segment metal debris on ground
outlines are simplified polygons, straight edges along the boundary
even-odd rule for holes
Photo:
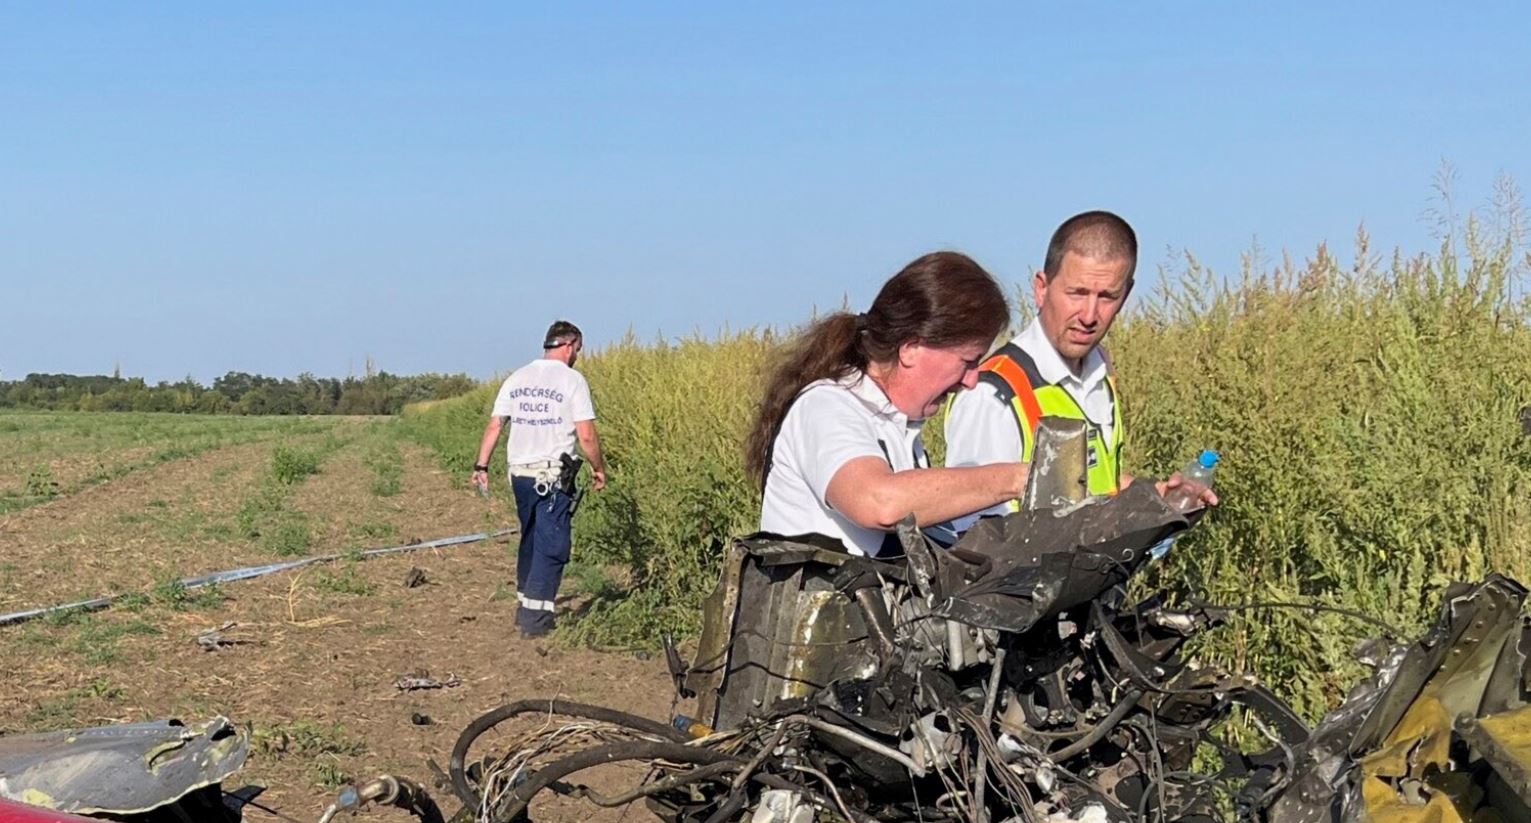
[[[391,806],[406,810],[423,823],[442,823],[443,817],[438,807],[422,787],[409,780],[389,775],[380,776],[359,786],[345,786],[340,792],[335,802],[328,807],[319,819],[319,823],[329,823],[342,811],[354,813],[372,806]]]
[[[249,739],[226,718],[218,717],[189,727],[175,719],[0,737],[0,797],[63,812],[127,816],[163,809],[177,811],[183,819],[225,820],[218,784],[243,766],[249,751]]]
[[[444,680],[431,677],[429,671],[421,669],[408,673],[399,675],[394,682],[395,687],[401,691],[423,690],[449,688],[455,687],[461,684],[460,678],[454,674],[449,673]]]
[[[1245,606],[1173,605],[1163,592],[1134,600],[1129,584],[1149,563],[1148,549],[1190,525],[1143,481],[1110,498],[1080,499],[1083,450],[1039,437],[1031,509],[980,522],[950,549],[935,545],[909,519],[896,532],[904,554],[891,560],[849,556],[836,545],[759,534],[732,542],[717,587],[705,605],[697,655],[688,665],[665,637],[665,657],[679,700],[695,700],[695,709],[668,721],[557,699],[529,699],[495,708],[466,726],[451,751],[446,778],[461,804],[453,823],[522,823],[545,791],[609,808],[641,801],[666,823],[1209,823],[1495,823],[1531,819],[1531,631],[1526,588],[1502,575],[1448,587],[1436,626],[1416,642],[1371,641],[1356,652],[1373,673],[1312,728],[1253,674],[1208,666],[1183,654],[1189,643]],[[324,816],[391,803],[430,823],[443,819],[420,786],[388,776],[343,791]],[[624,790],[575,782],[588,769],[626,763],[643,779]],[[420,670],[396,678],[400,691],[457,686]],[[192,743],[157,744],[135,754],[153,770],[157,759]],[[0,789],[8,790],[15,767],[3,754],[19,738],[0,738]],[[236,736],[225,757],[242,762],[248,744]],[[54,772],[113,774],[55,763]],[[1040,465],[1069,475],[1036,476]]]
[[[406,544],[364,550],[358,553],[333,553],[180,578],[177,582],[187,590],[245,580],[322,563],[329,563],[354,557],[369,558],[428,549],[445,548],[504,538],[516,533],[515,529],[508,528],[489,532],[457,536],[422,542],[417,538]],[[0,626],[16,624],[47,616],[76,611],[94,611],[107,608],[130,595],[119,594],[15,612],[0,614]]]
[[[205,629],[196,635],[195,640],[199,647],[208,652],[216,652],[223,648],[254,643],[255,641],[242,638],[229,637],[229,635],[239,624],[233,621],[228,621],[217,627]]]
[[[1527,590],[1503,576],[1450,587],[1437,627],[1416,643],[1372,643],[1365,651],[1374,673],[1314,729],[1248,672],[1224,671],[1181,654],[1193,638],[1226,622],[1228,612],[1208,603],[1174,607],[1163,593],[1134,601],[1126,584],[1148,564],[1147,549],[1190,525],[1143,481],[1110,498],[1081,500],[1056,494],[1021,512],[980,522],[949,550],[935,545],[909,520],[897,532],[905,556],[891,560],[849,556],[838,547],[760,535],[736,540],[725,556],[719,585],[705,605],[699,649],[689,666],[666,650],[680,699],[696,698],[694,715],[667,723],[607,708],[543,699],[508,704],[479,717],[459,736],[448,767],[454,790],[464,805],[460,820],[523,821],[534,799],[546,791],[609,807],[641,800],[666,823],[801,823],[816,820],[892,823],[1206,823],[1227,819],[1271,823],[1458,823],[1531,819],[1531,624],[1523,610]],[[574,781],[586,768],[629,762],[647,777],[624,792],[604,795]],[[1074,489],[1084,472],[1060,447],[1055,461],[1070,477],[1032,478],[1028,488]],[[487,744],[489,731],[518,717],[539,720],[533,731]],[[571,744],[568,729],[602,728],[600,738]]]

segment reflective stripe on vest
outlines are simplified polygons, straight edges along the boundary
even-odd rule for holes
[[[1053,416],[1084,421],[1088,427],[1090,463],[1087,472],[1088,492],[1093,495],[1114,495],[1119,489],[1120,452],[1124,438],[1124,428],[1114,378],[1107,375],[1107,386],[1112,405],[1113,426],[1111,442],[1106,444],[1102,429],[1090,421],[1075,398],[1060,385],[1047,383],[1041,376],[1032,358],[1013,343],[1008,343],[980,367],[980,381],[992,386],[1001,400],[1010,406],[1016,418],[1022,441],[1021,462],[1030,462],[1035,442],[1035,431],[1043,416]],[[1012,511],[1020,506],[1017,500],[1010,503]]]

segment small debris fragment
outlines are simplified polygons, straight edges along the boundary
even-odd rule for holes
[[[635,659],[641,661],[647,661],[651,659],[651,654],[648,650],[640,649],[634,652]]]
[[[443,680],[431,677],[428,671],[422,669],[399,675],[394,682],[395,687],[401,691],[405,691],[450,688],[460,685],[461,681],[456,675],[451,673]]]
[[[251,643],[252,641],[244,639],[229,637],[226,633],[231,631],[239,625],[235,621],[229,621],[217,627],[205,629],[196,635],[195,640],[199,647],[208,652],[216,652],[222,648]]]
[[[404,581],[404,588],[416,588],[424,585],[429,582],[427,577],[424,571],[417,567],[412,567],[407,574]]]
[[[417,712],[411,714],[410,720],[413,725],[420,726],[434,725],[434,721],[430,716]]]

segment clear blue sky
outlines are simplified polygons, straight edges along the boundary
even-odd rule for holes
[[[749,4],[279,3],[38,3],[0,5],[0,378],[36,371],[143,375],[152,381],[241,370],[275,375],[360,373],[367,355],[389,372],[464,371],[483,378],[533,357],[547,322],[567,316],[599,344],[632,329],[643,337],[802,321],[814,306],[866,305],[883,279],[916,254],[939,247],[964,249],[1012,284],[1040,262],[1049,231],[1073,211],[1100,206],[1121,212],[1139,228],[1148,280],[1169,249],[1189,248],[1218,270],[1232,269],[1256,236],[1273,258],[1285,247],[1302,256],[1327,237],[1343,253],[1363,219],[1383,247],[1431,248],[1431,180],[1443,158],[1459,168],[1459,206],[1479,205],[1500,170],[1531,186],[1531,17],[1522,4],[1266,3],[1254,12],[1232,3],[1032,4]]]

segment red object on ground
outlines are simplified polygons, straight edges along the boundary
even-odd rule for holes
[[[46,808],[12,801],[0,797],[0,823],[102,823],[97,819],[65,813]]]

